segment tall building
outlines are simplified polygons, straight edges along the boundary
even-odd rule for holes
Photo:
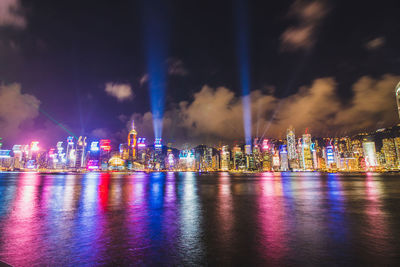
[[[282,146],[281,150],[280,151],[280,170],[283,171],[287,171],[289,170],[288,159],[288,152],[286,151],[286,147]]]
[[[381,151],[384,157],[385,165],[386,168],[392,169],[397,167],[397,163],[396,150],[395,143],[394,139],[390,138],[386,138],[382,140],[382,149]]]
[[[229,148],[226,144],[225,146],[222,146],[221,153],[221,170],[224,171],[228,171],[229,169],[230,155]]]
[[[128,137],[128,145],[129,155],[129,159],[132,160],[136,159],[136,145],[137,133],[134,126],[134,121],[132,121],[131,131],[129,132]]]
[[[273,153],[272,160],[272,166],[274,171],[279,171],[281,166],[280,161],[279,151],[277,150],[276,149]]]
[[[326,166],[326,168],[330,169],[332,168],[336,168],[335,156],[333,146],[330,144],[326,147],[324,155]]]
[[[250,155],[251,153],[251,145],[245,145],[244,147],[245,153],[246,155]]]
[[[76,149],[76,153],[75,168],[78,169],[85,167],[85,151],[87,143],[86,142],[86,137],[84,137],[80,136],[77,142]]]
[[[111,140],[109,139],[101,139],[99,143],[100,151],[100,158],[102,169],[104,170],[108,168],[108,162],[111,156]]]
[[[400,167],[400,137],[395,137],[394,139],[396,152],[397,160],[397,167]]]
[[[376,155],[375,142],[373,142],[367,141],[369,142],[364,142],[362,143],[364,156],[365,160],[366,168],[373,168],[378,166],[377,159]]]
[[[312,153],[313,167],[314,169],[318,169],[318,159],[317,154],[316,147],[315,143],[312,143],[310,147],[311,153]]]
[[[75,167],[75,162],[76,158],[74,146],[74,138],[73,136],[69,136],[67,139],[66,159],[66,161],[67,168]]]
[[[288,158],[289,160],[293,160],[297,159],[296,150],[296,144],[295,135],[295,131],[293,127],[291,127],[287,129],[287,150]]]
[[[313,168],[313,162],[311,152],[311,135],[307,133],[307,130],[305,134],[303,134],[302,152],[303,162],[303,169],[305,170],[309,170]]]
[[[146,138],[138,138],[137,151],[137,159],[141,164],[145,164],[146,162],[147,150],[146,143]]]
[[[398,110],[398,114],[400,119],[400,81],[395,88],[396,99]]]
[[[241,149],[237,144],[232,150],[233,164],[233,168],[234,170],[238,170],[240,168],[242,161],[242,153]]]
[[[160,138],[155,138],[154,145],[153,162],[153,169],[158,170],[162,169],[163,162],[162,155],[162,139]]]

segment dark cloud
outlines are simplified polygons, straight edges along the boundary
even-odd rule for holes
[[[317,29],[323,18],[325,17],[329,10],[328,6],[325,1],[314,1],[296,0],[290,8],[288,13],[288,17],[296,20],[295,25],[290,26],[282,33],[281,38],[281,50],[289,50],[291,51],[296,50],[307,49],[313,46],[315,42]]]
[[[188,70],[186,69],[182,60],[174,58],[170,58],[167,60],[168,70],[168,74],[171,75],[181,76],[185,76],[188,74]]]
[[[1,0],[0,3],[0,26],[10,26],[18,28],[25,28],[26,24],[26,20],[25,19],[23,15],[22,17],[20,2],[19,0]]]

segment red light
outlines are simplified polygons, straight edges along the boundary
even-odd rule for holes
[[[268,140],[269,139],[264,139],[263,142],[263,147],[262,145],[263,150],[268,150],[269,149]]]
[[[112,142],[108,139],[103,139],[101,140],[100,141],[100,149],[104,151],[110,151],[111,149],[110,142]]]

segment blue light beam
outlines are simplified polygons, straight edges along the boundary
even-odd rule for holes
[[[149,86],[151,106],[153,121],[154,134],[155,138],[162,138],[163,119],[165,102],[165,94],[166,74],[164,60],[165,62],[166,48],[166,23],[164,14],[166,10],[165,5],[162,0],[146,0],[144,4],[144,17],[145,33],[147,64],[149,79]]]
[[[249,59],[248,28],[248,17],[247,2],[244,0],[236,0],[235,10],[236,24],[237,33],[236,36],[236,49],[239,67],[240,77],[240,82],[242,94],[243,118],[243,123],[245,135],[245,139],[246,145],[251,145],[252,133],[251,103],[250,92],[250,68]]]

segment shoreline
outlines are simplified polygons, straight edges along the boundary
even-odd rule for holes
[[[203,171],[181,170],[160,170],[126,171],[77,171],[59,170],[52,171],[46,170],[42,171],[36,170],[0,170],[0,173],[27,173],[50,174],[66,174],[70,175],[75,174],[90,174],[97,173],[101,174],[105,173],[114,174],[125,174],[148,173],[183,173],[183,172],[204,174],[209,173],[217,173],[240,174],[263,174],[267,173],[272,174],[303,174],[307,173],[312,174],[312,173],[331,174],[371,174],[369,173],[378,174],[399,174],[400,170],[396,170],[360,171],[325,171],[321,170],[307,171],[219,171]]]

